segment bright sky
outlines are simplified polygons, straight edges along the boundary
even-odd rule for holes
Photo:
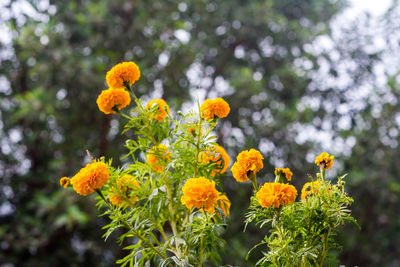
[[[391,4],[392,0],[350,0],[350,8],[345,13],[349,13],[350,17],[353,16],[357,15],[358,11],[367,11],[373,15],[378,16],[383,14]]]

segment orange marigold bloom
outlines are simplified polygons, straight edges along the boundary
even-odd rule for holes
[[[328,153],[324,152],[317,156],[315,160],[315,164],[321,167],[326,169],[330,169],[332,167],[334,160],[334,156],[332,155],[331,157]]]
[[[70,183],[70,179],[67,177],[62,177],[61,179],[60,177],[59,183],[60,181],[60,185],[64,188],[67,188],[68,187]]]
[[[265,183],[257,193],[256,192],[256,197],[261,206],[267,208],[272,206],[274,208],[278,208],[281,206],[285,206],[294,202],[297,195],[297,191],[294,186],[288,184],[278,183]]]
[[[131,175],[127,174],[116,180],[116,186],[115,186],[111,188],[111,192],[113,193],[109,199],[112,204],[123,207],[127,206],[130,204],[134,204],[138,199],[138,198],[134,193],[135,189],[136,189],[141,186],[140,185],[136,178]]]
[[[113,108],[117,108],[119,110],[129,105],[131,100],[129,93],[126,90],[122,89],[106,89],[108,90],[103,90],[99,96],[98,97],[96,102],[100,110],[106,114],[113,114],[117,113],[113,110]]]
[[[215,187],[215,182],[202,177],[199,178],[192,178],[188,179],[182,189],[183,195],[181,198],[181,203],[189,209],[195,207],[199,209],[204,209],[208,213],[215,213],[215,206],[217,201],[220,194]]]
[[[211,174],[213,177],[217,174],[221,174],[225,173],[228,167],[230,162],[230,158],[229,156],[223,147],[216,145],[212,145],[214,146],[210,148],[210,150],[200,152],[199,155],[199,162],[210,163],[215,163],[217,168],[213,170]]]
[[[168,151],[168,147],[162,144],[157,145],[159,146],[154,146],[148,151],[147,156],[147,160],[148,164],[150,164],[152,169],[158,172],[162,172],[164,168],[168,163],[171,159],[171,152]]]
[[[301,199],[304,200],[308,197],[315,193],[318,193],[321,186],[322,186],[322,182],[318,180],[317,181],[309,182],[305,184],[304,185],[301,192]],[[332,189],[331,185],[327,185],[328,191],[325,190],[324,192],[327,192],[332,193],[331,189]]]
[[[126,83],[129,87],[130,86],[140,78],[140,71],[138,66],[133,62],[123,62],[114,66],[111,70],[107,72],[106,77],[106,81],[109,87],[114,89],[117,88],[124,88]]]
[[[202,118],[206,119],[207,120],[211,120],[215,118],[222,118],[226,117],[229,113],[230,112],[230,108],[229,104],[223,99],[221,98],[218,98],[214,99],[209,99],[205,100],[203,104],[201,105],[200,110],[202,114]]]
[[[162,99],[154,99],[156,100],[152,100],[146,105],[146,109],[149,110],[155,106],[153,105],[158,105],[158,109],[155,113],[152,118],[160,122],[162,122],[167,115],[168,113],[169,115],[170,111],[168,104]]]
[[[226,216],[228,216],[230,212],[231,203],[227,196],[225,195],[220,194],[217,200],[217,202],[216,207],[220,208]]]
[[[232,167],[231,170],[234,177],[238,182],[245,182],[247,181],[260,170],[263,168],[263,157],[260,152],[254,149],[250,149],[249,151],[246,150],[241,152],[237,157],[237,160]]]
[[[75,176],[71,178],[71,183],[75,191],[79,194],[84,196],[93,193],[95,189],[99,189],[109,180],[110,176],[108,165],[102,162],[94,162],[88,164],[78,172]]]
[[[289,168],[275,168],[275,175],[278,176],[287,177],[285,178],[289,181],[291,181],[292,176],[293,174]]]

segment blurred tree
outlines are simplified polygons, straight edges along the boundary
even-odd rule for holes
[[[58,177],[72,175],[82,166],[85,155],[84,150],[88,149],[97,157],[105,155],[118,164],[123,148],[122,138],[117,134],[120,127],[117,117],[106,116],[97,110],[95,99],[102,89],[107,88],[104,82],[105,72],[119,61],[135,60],[141,68],[142,76],[135,90],[146,99],[163,97],[175,108],[194,98],[224,96],[231,105],[231,115],[218,127],[218,136],[228,149],[232,158],[241,150],[253,147],[259,148],[265,157],[264,180],[272,178],[273,168],[288,165],[294,172],[297,189],[306,181],[306,174],[314,171],[313,158],[328,139],[333,151],[344,158],[353,154],[343,167],[351,171],[350,176],[360,177],[360,185],[353,182],[360,218],[364,224],[366,189],[372,195],[382,195],[383,202],[373,210],[378,217],[383,205],[399,203],[394,194],[399,186],[395,181],[396,165],[387,161],[375,161],[387,167],[392,200],[386,193],[386,187],[378,179],[381,167],[376,169],[375,180],[382,187],[380,193],[365,185],[371,174],[371,158],[364,155],[376,148],[380,155],[397,155],[395,149],[378,142],[379,127],[373,135],[357,120],[380,124],[385,122],[371,116],[371,105],[354,110],[352,89],[373,80],[371,67],[381,60],[380,53],[366,49],[370,36],[356,31],[344,34],[346,39],[330,39],[330,21],[345,5],[345,1],[331,0],[184,1],[57,1],[12,1],[6,4],[1,18],[6,24],[12,42],[1,47],[0,80],[1,141],[0,162],[1,171],[0,232],[0,262],[29,266],[42,264],[57,265],[110,265],[121,253],[112,241],[103,243],[99,226],[104,224],[103,219],[97,219],[91,198],[82,198],[58,188]],[[241,266],[251,265],[261,252],[257,251],[244,261],[246,251],[260,240],[260,231],[252,227],[242,234],[244,212],[248,205],[252,186],[239,184],[227,177],[225,185],[232,203],[231,223],[226,234],[228,248],[223,263]],[[372,253],[373,247],[353,243],[370,237],[356,233],[348,237],[343,259],[349,264],[372,264],[383,260],[382,256]],[[374,236],[383,242],[382,251],[394,245],[389,238],[399,222],[391,222],[390,229]],[[320,52],[318,43],[327,38],[334,44]],[[386,112],[387,123],[397,112],[394,103]],[[343,73],[349,72],[348,82],[342,87]],[[349,119],[352,125],[343,130],[342,123]],[[362,255],[349,257],[349,252],[363,251]],[[367,226],[362,234],[372,234]],[[339,108],[344,103],[351,108]]]

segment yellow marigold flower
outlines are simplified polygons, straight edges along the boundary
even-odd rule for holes
[[[222,118],[226,117],[229,113],[230,112],[230,108],[229,104],[223,99],[221,98],[218,98],[214,99],[209,99],[205,100],[203,104],[201,105],[200,110],[202,114],[202,118],[206,119],[207,120],[211,120],[215,118]]]
[[[234,177],[238,182],[245,182],[247,181],[260,170],[263,168],[263,157],[260,152],[254,149],[250,149],[249,151],[246,150],[241,152],[237,157],[237,160],[232,167],[231,170]]]
[[[189,209],[195,207],[199,209],[204,209],[207,213],[211,213],[215,212],[215,206],[220,193],[216,190],[214,181],[211,181],[203,177],[198,178],[192,178],[188,179],[182,189],[183,195],[181,198],[181,203]]]
[[[134,190],[141,186],[140,185],[136,178],[131,175],[127,174],[116,180],[116,186],[115,186],[111,188],[111,192],[113,193],[109,199],[112,204],[123,207],[130,205],[128,204],[133,204],[138,200],[138,196],[134,195]]]
[[[229,156],[223,147],[216,145],[215,145],[209,150],[200,152],[199,155],[199,162],[208,163],[215,163],[217,168],[213,170],[211,174],[213,177],[217,174],[221,174],[225,173],[228,167],[230,162],[230,158]]]
[[[158,110],[155,112],[157,113],[153,115],[153,119],[158,120],[156,121],[162,122],[167,115],[168,113],[169,115],[170,111],[168,104],[162,99],[154,99],[156,100],[152,100],[146,105],[146,109],[149,110],[154,107],[154,105],[158,104]]]
[[[100,110],[106,114],[113,114],[117,113],[113,110],[113,108],[117,108],[119,110],[129,105],[131,100],[129,93],[126,90],[122,89],[106,89],[108,90],[103,90],[99,96],[98,97],[96,102]]]
[[[162,172],[164,168],[168,163],[171,159],[171,152],[168,151],[168,147],[162,144],[161,144],[157,146],[154,146],[148,151],[147,156],[147,161],[149,165],[151,165],[152,169],[158,172]]]
[[[274,208],[278,208],[281,206],[285,206],[294,202],[297,195],[297,191],[294,186],[288,184],[278,183],[265,183],[261,188],[256,194],[256,197],[260,205],[267,208],[272,206]]]
[[[330,169],[332,167],[334,160],[334,156],[332,155],[331,157],[328,153],[324,152],[317,156],[315,160],[315,164],[321,167],[326,169]]]
[[[126,83],[129,87],[130,86],[140,78],[140,71],[138,66],[133,62],[123,62],[114,66],[111,70],[107,72],[106,76],[106,80],[109,87],[112,88],[124,88]]]
[[[217,200],[217,202],[216,207],[220,208],[226,216],[228,216],[230,212],[231,203],[227,196],[225,195],[220,194]]]
[[[114,194],[109,197],[109,200],[113,205],[118,206],[124,207],[125,206],[124,203],[124,197],[118,194]]]
[[[292,176],[293,174],[289,168],[275,168],[275,175],[278,176],[287,177],[285,178],[289,181],[291,181]]]
[[[62,177],[61,179],[60,177],[59,183],[60,181],[60,185],[64,188],[67,188],[68,187],[70,183],[70,179],[67,177]]]
[[[75,176],[71,178],[71,183],[75,191],[79,194],[84,196],[93,193],[95,189],[99,189],[109,180],[110,176],[108,165],[102,162],[94,162],[88,164],[78,172]]]

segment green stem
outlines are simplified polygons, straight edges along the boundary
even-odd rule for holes
[[[325,168],[321,166],[320,169],[321,177],[322,181],[325,181],[325,173],[326,169]]]
[[[199,263],[199,267],[202,267],[203,259],[203,234],[200,239],[200,248]]]
[[[250,177],[250,179],[254,188],[254,191],[257,191],[257,184],[256,175],[254,174],[253,173]]]
[[[328,242],[329,238],[330,230],[329,228],[328,231],[324,236],[323,245],[323,249],[321,258],[319,264],[320,267],[322,267],[328,250]]]
[[[194,170],[194,177],[197,177],[198,168],[198,164],[200,151],[201,131],[201,124],[202,120],[200,110],[200,105],[199,108],[199,118],[198,129],[198,133],[196,145],[196,156]],[[198,104],[199,106],[199,103]]]
[[[178,235],[178,232],[176,227],[175,212],[173,205],[172,191],[170,185],[168,181],[168,179],[165,174],[163,177],[166,185],[168,201],[168,207],[170,215],[170,217],[169,219],[173,234],[175,238],[175,245],[176,251],[176,255],[179,259],[182,255],[177,242],[176,239]]]

